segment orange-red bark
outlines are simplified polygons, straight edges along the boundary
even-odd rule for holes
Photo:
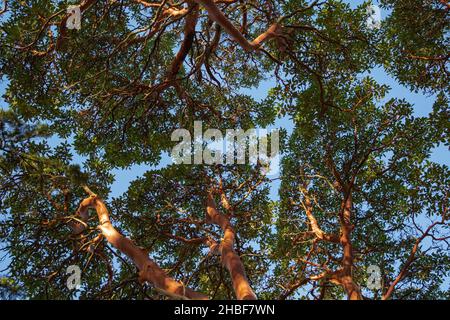
[[[80,205],[77,212],[82,221],[87,222],[88,218],[88,211],[91,207],[96,210],[100,224],[98,227],[108,242],[131,259],[139,270],[140,281],[147,281],[151,283],[162,292],[171,297],[185,299],[199,299],[203,300],[208,299],[206,295],[194,291],[185,287],[182,283],[178,282],[171,278],[152,260],[148,256],[146,252],[137,246],[129,239],[121,235],[113,226],[110,220],[108,211],[103,201],[95,195],[91,196],[83,200]],[[76,233],[85,228],[79,225],[73,229]]]
[[[239,256],[234,249],[235,237],[235,232],[230,223],[229,219],[218,212],[212,193],[210,192],[207,197],[207,215],[208,221],[217,225],[221,228],[224,233],[223,238],[217,249],[221,255],[222,262],[229,272],[231,277],[237,300],[255,300],[257,298],[250,285],[245,272],[245,269]]]

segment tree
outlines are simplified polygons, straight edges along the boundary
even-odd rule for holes
[[[4,3],[0,16],[0,78],[5,79],[7,108],[1,111],[0,170],[0,233],[5,253],[10,259],[6,274],[28,298],[137,299],[275,298],[330,299],[425,299],[447,298],[449,273],[448,228],[449,168],[430,160],[433,148],[448,143],[448,13],[449,5],[444,1],[380,1],[389,14],[379,29],[368,29],[366,3],[353,9],[344,1],[283,1],[197,0],[152,2],[137,0],[106,1],[84,0],[78,3],[82,18],[80,31],[67,28],[69,1],[36,0]],[[268,196],[273,179],[265,174],[264,163],[225,165],[172,165],[149,171],[131,183],[126,193],[116,198],[109,197],[114,170],[138,164],[154,165],[176,144],[169,138],[176,128],[192,129],[195,121],[203,121],[204,129],[252,128],[268,126],[284,115],[293,122],[293,134],[283,133],[279,200]],[[410,102],[386,98],[389,88],[367,75],[375,67],[383,67],[402,84],[437,96],[431,112],[427,117],[416,117]],[[253,89],[269,78],[274,86],[260,102],[241,89]],[[81,267],[81,287],[74,291],[66,285],[69,265]],[[380,287],[368,287],[371,266],[381,269]]]
[[[6,277],[1,277],[0,280],[0,298],[3,300],[10,300],[22,298],[22,295],[19,288],[15,285],[13,281],[12,281]]]

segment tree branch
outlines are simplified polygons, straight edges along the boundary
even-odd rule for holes
[[[237,300],[256,300],[257,298],[250,285],[241,260],[239,256],[234,250],[235,236],[235,232],[232,227],[228,218],[218,212],[213,196],[212,192],[208,192],[207,199],[207,220],[212,223],[218,225],[223,230],[224,234],[223,238],[219,246],[218,250],[221,254],[222,262],[230,273]]]
[[[77,215],[79,215],[83,221],[87,222],[88,218],[88,211],[91,207],[96,210],[100,224],[98,227],[104,236],[110,244],[130,258],[139,270],[139,280],[143,282],[147,281],[153,284],[157,290],[173,298],[186,299],[198,299],[203,300],[208,299],[206,295],[194,291],[186,287],[182,284],[169,277],[154,261],[149,258],[147,252],[138,247],[130,240],[122,235],[113,227],[109,217],[108,211],[103,201],[91,191],[88,187],[83,187],[90,196],[82,201],[77,211]]]

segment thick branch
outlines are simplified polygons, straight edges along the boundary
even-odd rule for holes
[[[213,0],[195,0],[195,2],[201,5],[206,9],[211,20],[215,21],[217,23],[245,50],[249,52],[256,50],[261,46],[263,42],[267,41],[273,38],[279,37],[281,34],[281,27],[278,23],[274,23],[268,30],[259,36],[250,43],[237,28],[233,24],[222,12],[216,5]]]
[[[353,249],[351,240],[350,236],[353,229],[350,218],[351,218],[352,197],[350,193],[345,195],[345,196],[340,213],[341,231],[341,237],[340,241],[343,248],[344,254],[342,262],[342,269],[338,273],[337,280],[343,287],[347,293],[349,300],[362,300],[362,296],[359,287],[353,280],[352,274],[353,266]]]
[[[300,187],[300,191],[305,199],[301,203],[308,219],[312,231],[317,239],[334,243],[340,243],[340,239],[339,235],[333,234],[327,234],[321,229],[317,220],[313,214],[313,208],[310,197],[307,190],[307,184]]]
[[[0,15],[1,15],[7,11],[8,9],[8,2],[9,1],[5,0],[4,3],[3,9],[1,10],[0,11]]]
[[[187,288],[182,284],[169,277],[154,261],[150,259],[145,251],[138,247],[130,240],[119,233],[112,225],[109,219],[109,214],[103,201],[93,193],[89,191],[90,196],[82,201],[77,211],[77,216],[78,214],[85,223],[88,219],[88,210],[92,208],[96,210],[100,224],[99,228],[106,239],[112,245],[130,258],[139,270],[139,279],[143,282],[147,281],[153,284],[161,292],[169,296],[182,299],[207,299],[206,295],[199,293]]]
[[[223,230],[224,234],[223,238],[218,249],[221,255],[222,262],[229,272],[231,277],[235,293],[238,300],[255,300],[257,297],[251,288],[245,272],[245,270],[239,255],[234,251],[235,236],[235,232],[232,227],[228,218],[218,212],[212,193],[209,191],[207,198],[207,217],[208,221],[219,226]]]

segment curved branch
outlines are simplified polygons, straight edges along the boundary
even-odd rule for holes
[[[237,300],[256,300],[257,298],[250,285],[241,260],[239,256],[234,250],[235,236],[235,232],[232,227],[228,218],[218,212],[212,193],[209,191],[207,198],[207,221],[217,225],[223,230],[224,234],[223,239],[220,244],[218,249],[217,249],[221,256],[222,262],[229,272],[232,279],[233,286]]]
[[[415,261],[417,252],[419,249],[420,245],[425,238],[429,236],[431,231],[436,225],[443,224],[445,220],[444,215],[442,221],[438,221],[431,224],[421,236],[417,238],[408,258],[398,275],[395,279],[390,285],[386,293],[382,296],[382,300],[388,300],[393,293],[397,284],[404,279],[407,274],[408,270],[413,262]]]
[[[129,257],[139,270],[139,280],[143,282],[147,281],[153,284],[157,290],[171,297],[182,299],[197,299],[204,300],[208,299],[206,295],[194,291],[186,287],[182,284],[169,277],[154,261],[149,258],[147,252],[138,247],[129,239],[120,234],[113,226],[110,220],[108,211],[103,201],[96,195],[87,188],[84,189],[91,195],[82,201],[77,211],[82,220],[86,222],[88,217],[88,211],[91,207],[96,210],[100,224],[98,227],[107,241],[117,249]]]
[[[268,30],[259,36],[250,43],[243,35],[232,23],[223,13],[217,6],[213,0],[193,0],[197,3],[203,6],[206,10],[211,20],[215,21],[217,23],[245,50],[249,52],[259,49],[263,42],[276,37],[280,35],[279,32],[281,27],[278,23],[274,23]]]
[[[304,207],[305,212],[310,224],[311,228],[311,229],[316,237],[317,239],[325,241],[335,243],[340,243],[340,239],[338,235],[325,233],[320,227],[317,221],[317,220],[313,214],[312,206],[310,198],[304,193],[305,199],[306,200],[302,203]]]
[[[176,56],[171,65],[170,70],[168,77],[168,80],[173,80],[178,73],[182,65],[192,46],[195,34],[195,29],[197,24],[199,13],[197,4],[189,3],[189,12],[186,18],[184,30],[184,39]]]

